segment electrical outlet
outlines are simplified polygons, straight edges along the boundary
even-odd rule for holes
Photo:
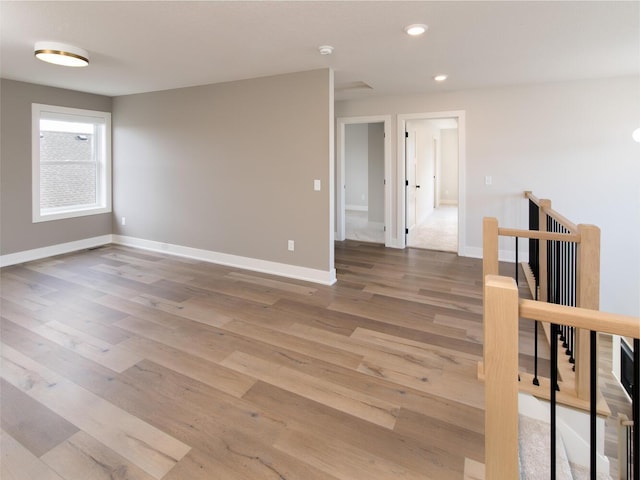
[[[320,191],[321,189],[321,180],[317,179],[315,179],[314,182],[314,190],[316,191]]]
[[[290,251],[294,251],[295,247],[295,243],[294,240],[288,240],[288,250]]]
[[[126,217],[122,216],[121,219],[121,225],[124,226],[126,225]]]

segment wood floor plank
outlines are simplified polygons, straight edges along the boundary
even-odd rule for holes
[[[0,304],[0,313],[3,318],[28,327],[35,327],[39,326],[43,323],[34,312],[24,306],[7,299],[1,299]]]
[[[244,473],[231,470],[209,454],[198,448],[194,448],[162,479],[164,480],[248,480]]]
[[[135,336],[124,342],[122,346],[151,361],[213,387],[230,395],[240,398],[256,383],[256,379],[224,367],[191,354],[145,338]]]
[[[433,322],[435,313],[428,308],[425,308],[426,315],[417,315],[407,310],[403,312],[396,309],[391,309],[389,305],[382,305],[374,304],[371,300],[349,299],[337,299],[329,305],[329,309],[360,316],[397,326],[408,328],[428,333],[434,333],[455,338],[466,339],[466,333],[464,329],[455,326],[447,325],[438,325]]]
[[[45,285],[38,282],[22,278],[19,274],[19,270],[13,269],[3,274],[3,280],[2,297],[9,294],[15,296],[28,296],[32,295],[37,296],[42,296],[56,291],[56,289]]]
[[[276,289],[282,291],[292,293],[303,296],[308,296],[316,293],[319,289],[311,287],[297,284],[292,281],[288,282],[280,280],[276,280],[259,276],[255,274],[250,274],[238,272],[230,272],[225,276],[235,280],[239,280],[243,282],[250,283],[262,286]]]
[[[95,271],[117,276],[125,279],[148,284],[152,284],[162,279],[162,277],[137,268],[135,266],[127,265],[116,267],[103,264],[92,266],[91,268]]]
[[[148,294],[144,294],[131,299],[133,302],[174,315],[208,325],[220,327],[231,321],[232,317],[222,314],[217,313],[211,309],[193,302],[186,301],[184,302],[174,302]]]
[[[356,328],[350,337],[374,345],[394,351],[402,352],[409,355],[424,356],[431,356],[435,352],[441,357],[447,359],[455,358],[472,362],[476,362],[480,360],[482,356],[467,353],[467,352],[444,348],[423,342],[417,341],[402,337],[395,336],[369,329],[363,328]]]
[[[265,342],[283,349],[303,353],[306,355],[340,365],[356,367],[363,359],[360,355],[345,351],[301,338],[294,335],[290,335],[282,331],[267,328],[251,323],[235,320],[223,326],[222,328],[248,338],[252,338],[258,341]]]
[[[234,351],[234,347],[225,345],[223,339],[211,338],[211,334],[208,336],[197,336],[193,338],[188,335],[189,330],[181,329],[171,329],[149,321],[134,317],[128,317],[116,323],[118,327],[135,334],[141,337],[145,337],[154,341],[194,355],[213,362],[218,362]]]
[[[346,412],[357,417],[390,429],[394,427],[399,406],[361,393],[319,378],[304,374],[292,369],[267,362],[261,359],[239,352],[234,352],[221,362],[222,365],[302,396],[328,405],[338,410]]]
[[[126,479],[131,480],[154,480],[154,477],[145,472],[93,438],[84,432],[80,431],[42,456],[41,460],[65,479],[100,480]]]
[[[460,426],[455,426],[444,420],[421,414],[402,408],[395,428],[396,432],[407,437],[416,439],[423,444],[429,444],[447,451],[454,451],[459,455],[479,461],[484,461],[484,435]],[[429,435],[424,434],[429,431]]]
[[[108,294],[128,298],[137,294],[136,290],[125,286],[116,284],[107,277],[96,276],[92,275],[90,279],[88,274],[82,275],[78,273],[64,269],[64,262],[60,261],[53,262],[47,262],[30,264],[26,267],[34,271],[67,281],[71,284],[80,289],[99,292],[102,294]]]
[[[483,463],[466,458],[465,460],[464,475],[463,480],[485,480],[485,467],[484,463]]]
[[[259,382],[243,397],[286,420],[289,429],[304,432],[312,432],[319,437],[329,439],[338,439],[360,449],[369,451],[373,455],[405,466],[413,471],[422,473],[424,477],[437,479],[451,477],[453,472],[460,471],[462,462],[458,454],[448,452],[420,439],[411,438],[355,417],[346,413],[334,411],[326,405],[313,401],[263,382]],[[431,411],[431,405],[438,407],[431,399],[422,397],[423,408]]]
[[[396,463],[376,456],[362,449],[356,448],[347,443],[337,440],[319,439],[313,435],[295,431],[289,431],[280,439],[276,442],[275,447],[292,456],[303,459],[308,463],[321,470],[342,480],[351,480],[355,478],[365,478],[369,480],[387,480],[391,479],[404,480],[425,480],[424,475],[418,472],[414,472]]]
[[[79,386],[69,381],[42,365],[32,360],[7,345],[2,345],[1,353],[3,361],[2,376],[7,381],[73,424],[91,435],[157,479],[161,479],[188,451],[190,447],[175,439]]]
[[[4,380],[0,378],[0,405],[2,429],[15,439],[35,456],[39,457],[74,434],[78,432],[78,428],[46,407]]]
[[[0,477],[4,480],[65,480],[43,462],[37,457],[4,431],[0,431]]]
[[[52,321],[31,329],[36,333],[84,357],[94,361],[116,372],[122,372],[141,360],[142,357],[132,352],[117,345],[113,345],[98,338],[92,336],[60,322]]]

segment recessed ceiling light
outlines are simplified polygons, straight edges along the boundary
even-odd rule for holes
[[[444,74],[439,74],[441,75],[436,75],[433,79],[438,82],[442,82],[446,80],[448,77],[448,75]]]
[[[80,48],[66,44],[54,42],[36,42],[34,49],[34,55],[39,59],[46,62],[64,66],[77,67],[83,67],[89,65],[89,57],[88,52]]]
[[[324,46],[320,46],[318,49],[321,55],[331,55],[334,49],[335,48],[329,45],[322,45]]]
[[[413,25],[406,26],[404,30],[408,35],[413,36],[418,36],[423,34],[427,31],[428,27],[426,24],[411,24]]]

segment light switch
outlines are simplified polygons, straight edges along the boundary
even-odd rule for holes
[[[488,176],[485,176],[485,185],[492,185],[492,177],[490,175],[486,175]]]
[[[320,191],[321,189],[321,180],[317,179],[315,179],[314,182],[314,190],[316,191]]]

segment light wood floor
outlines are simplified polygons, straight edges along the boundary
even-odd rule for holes
[[[117,246],[112,246],[2,269],[2,366],[0,387],[2,480],[65,479],[154,479],[181,480],[218,479],[343,480],[462,479],[465,466],[484,462],[483,386],[476,378],[477,361],[481,359],[481,262],[447,253],[408,249],[403,251],[345,241],[336,245],[337,285],[327,287]]]

